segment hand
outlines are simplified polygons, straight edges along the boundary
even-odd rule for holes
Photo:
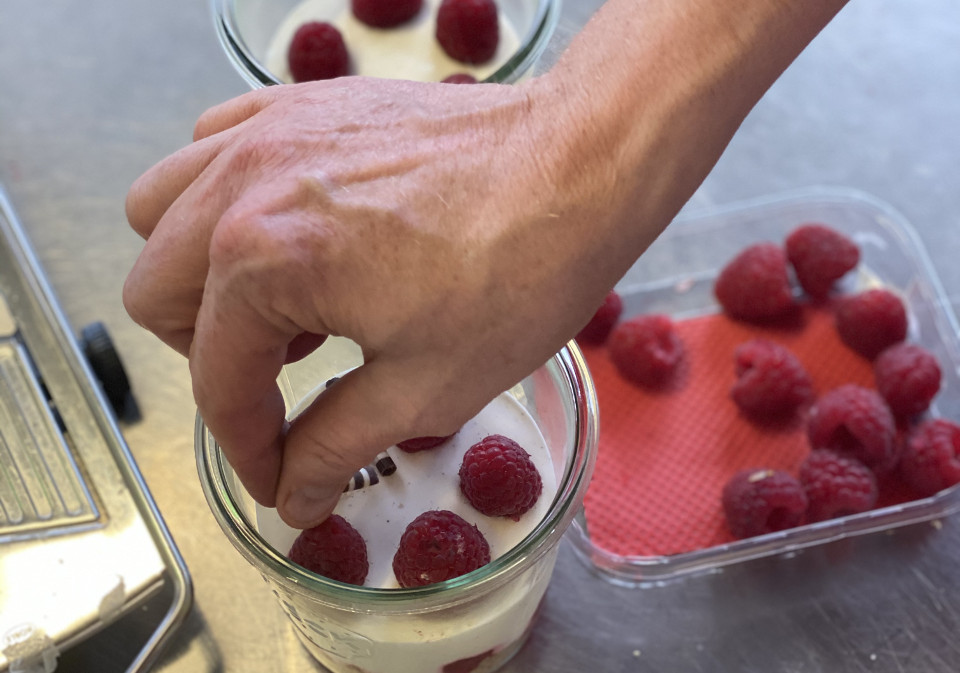
[[[135,183],[127,200],[128,219],[147,242],[125,285],[124,301],[131,316],[189,358],[198,409],[251,495],[298,528],[317,524],[331,511],[347,478],[384,448],[409,437],[450,434],[501,392],[540,366],[585,324],[602,298],[683,205],[713,166],[743,118],[777,76],[843,5],[845,0],[774,1],[608,0],[548,75],[517,85],[451,85],[351,78],[258,90],[210,110],[198,121],[193,144],[156,165]],[[326,335],[343,335],[361,345],[365,361],[287,427],[276,379],[282,366],[316,347]]]
[[[154,167],[134,184],[128,198],[128,220],[147,242],[125,285],[124,301],[132,317],[189,358],[198,410],[252,496],[264,505],[277,505],[287,523],[304,528],[325,518],[350,475],[389,445],[412,436],[451,434],[496,395],[548,360],[587,319],[617,277],[615,267],[597,262],[601,252],[583,247],[584,228],[596,226],[595,218],[580,219],[562,191],[570,185],[551,178],[552,129],[539,128],[533,87],[448,85],[355,79],[256,90],[207,112],[197,123],[194,143]],[[306,353],[327,334],[347,336],[362,347],[365,364],[345,378],[285,431],[283,403],[275,380],[283,364]]]

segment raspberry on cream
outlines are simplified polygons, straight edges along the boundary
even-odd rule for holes
[[[304,0],[289,12],[271,38],[264,60],[265,67],[280,81],[293,82],[286,54],[293,36],[302,24],[317,21],[329,22],[338,29],[349,53],[351,75],[439,82],[453,75],[469,75],[477,80],[486,79],[499,69],[520,47],[520,36],[501,11],[496,16],[498,37],[493,55],[483,62],[464,62],[450,56],[439,43],[436,35],[439,0],[423,0],[422,6],[413,18],[389,28],[374,27],[358,19],[347,0]]]

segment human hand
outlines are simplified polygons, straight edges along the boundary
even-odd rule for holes
[[[450,434],[493,397],[548,360],[584,322],[617,276],[612,266],[605,270],[581,243],[588,221],[571,212],[560,189],[571,185],[550,180],[550,146],[532,108],[544,104],[528,87],[423,85],[406,82],[347,79],[258,90],[209,111],[197,123],[196,142],[157,165],[135,183],[127,200],[130,223],[148,241],[128,278],[123,298],[132,317],[189,358],[198,410],[250,493],[263,504],[276,505],[289,524],[305,528],[326,516],[350,475],[388,445],[413,436]],[[347,336],[362,346],[365,364],[350,374],[285,430],[284,407],[276,382],[281,366],[312,348],[327,334]]]
[[[326,518],[350,475],[390,444],[415,436],[451,434],[491,399],[541,365],[585,324],[608,290],[662,230],[703,180],[755,101],[846,0],[707,2],[703,0],[646,0],[640,13],[634,0],[609,0],[549,74],[517,85],[451,85],[350,78],[258,90],[210,110],[198,121],[194,143],[158,164],[133,184],[126,207],[132,227],[148,240],[124,287],[124,301],[131,316],[189,358],[198,410],[251,495],[296,527],[308,527]],[[365,361],[287,427],[277,377],[283,365],[315,347],[327,335],[344,335],[361,346]]]

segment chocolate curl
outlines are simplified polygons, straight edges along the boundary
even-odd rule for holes
[[[376,467],[372,464],[357,470],[343,490],[344,493],[364,488],[379,483],[379,476]]]
[[[382,452],[377,455],[374,465],[377,471],[380,475],[385,477],[394,474],[398,468],[387,452]]]

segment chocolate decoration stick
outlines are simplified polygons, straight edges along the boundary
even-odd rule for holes
[[[385,477],[394,474],[398,468],[395,463],[388,453],[384,451],[377,455],[374,465],[379,474]]]
[[[361,489],[379,483],[379,476],[376,467],[372,464],[357,470],[342,492],[347,492]]]

